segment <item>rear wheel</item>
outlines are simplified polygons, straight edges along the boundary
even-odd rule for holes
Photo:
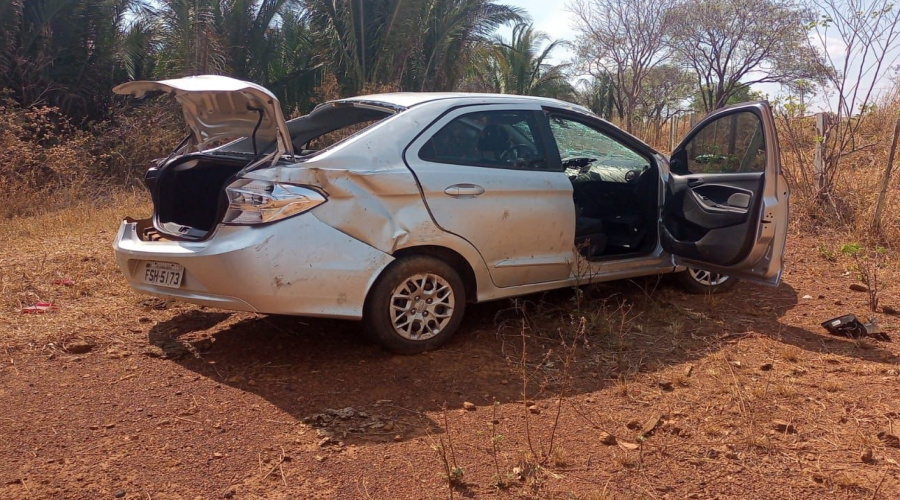
[[[464,284],[458,273],[445,262],[430,256],[409,256],[393,262],[378,279],[370,292],[364,311],[364,325],[369,333],[391,351],[404,354],[414,354],[437,348],[446,343],[459,327],[464,313],[466,300]]]
[[[736,285],[739,280],[723,274],[691,268],[676,274],[680,287],[691,293],[698,294],[713,294],[722,293],[732,289]]]

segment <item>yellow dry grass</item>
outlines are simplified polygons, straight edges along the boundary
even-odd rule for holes
[[[45,213],[37,216],[0,220],[0,305],[0,346],[39,347],[49,343],[63,344],[71,339],[104,337],[107,341],[115,331],[108,328],[110,324],[126,324],[135,314],[133,306],[138,300],[124,282],[113,259],[112,242],[123,215],[147,216],[151,209],[146,193],[123,192],[97,202],[82,201],[67,209]],[[51,302],[59,308],[54,312],[45,314],[22,314],[21,309],[37,302]],[[53,284],[56,280],[72,280],[73,285]]]

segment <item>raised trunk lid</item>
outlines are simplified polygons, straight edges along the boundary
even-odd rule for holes
[[[262,151],[274,142],[276,153],[293,155],[293,146],[278,100],[270,91],[256,84],[218,75],[202,75],[162,81],[133,81],[116,86],[113,91],[118,94],[142,98],[149,92],[163,92],[173,95],[182,107],[185,119],[192,133],[194,144],[198,149],[217,140],[251,137],[256,130],[256,141]]]

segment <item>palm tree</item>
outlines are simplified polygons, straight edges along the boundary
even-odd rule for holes
[[[151,20],[146,17],[139,17],[125,28],[120,38],[118,58],[121,68],[126,73],[116,80],[143,80],[152,78],[155,72],[157,51],[159,43],[156,31]]]
[[[568,82],[566,71],[570,65],[566,64],[553,65],[546,62],[552,52],[564,42],[559,40],[551,41],[547,35],[534,29],[531,23],[519,23],[514,27],[509,43],[499,39],[489,54],[489,59],[483,78],[492,91],[500,93],[543,96],[561,98],[570,98],[574,93],[574,87]]]
[[[281,21],[276,27],[271,29],[268,38],[271,48],[264,63],[268,65],[265,71],[265,86],[276,94],[290,112],[293,107],[303,112],[309,108],[314,89],[322,72],[322,65],[315,62],[313,36],[309,27],[307,18],[295,10],[285,9],[281,14]]]
[[[469,58],[495,42],[491,37],[499,26],[509,23],[521,23],[524,19],[524,11],[518,8],[497,4],[492,0],[432,0],[427,2],[419,24],[424,29],[418,36],[421,40],[421,52],[424,62],[420,72],[416,76],[419,90],[451,90],[457,88],[468,68]]]
[[[521,21],[523,13],[519,8],[496,4],[494,0],[427,0],[416,2],[409,0],[306,0],[304,4],[312,28],[315,32],[322,60],[336,73],[349,93],[358,93],[368,85],[380,86],[387,85],[416,90],[445,90],[455,88],[465,71],[468,57],[479,44],[489,43],[491,34],[503,23]]]
[[[114,82],[118,64],[116,46],[126,13],[136,5],[137,0],[13,0],[0,3],[0,86],[11,89],[15,98],[25,106],[44,104],[57,106],[65,113],[78,119],[102,117],[110,103],[109,89]]]
[[[222,73],[226,68],[227,55],[222,46],[216,21],[221,20],[219,2],[215,0],[158,0],[159,5],[154,16],[161,40],[161,45],[157,70],[168,77],[217,73]]]
[[[277,36],[279,32],[276,25],[282,12],[296,12],[285,8],[291,4],[293,0],[219,0],[216,23],[227,60],[229,73],[238,78],[264,82],[268,81],[269,63],[277,49],[277,40],[273,39],[273,35]]]

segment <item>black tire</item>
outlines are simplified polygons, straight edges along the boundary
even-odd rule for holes
[[[364,307],[363,324],[369,334],[391,351],[402,354],[414,354],[438,348],[448,342],[460,325],[465,311],[466,299],[465,286],[459,274],[448,264],[434,257],[419,255],[398,259],[389,265],[375,283],[370,291]],[[444,293],[445,287],[449,288],[449,293]]]
[[[716,273],[688,268],[690,269],[676,273],[676,279],[679,285],[686,291],[693,294],[717,294],[726,292],[732,289],[738,283],[739,279]]]

